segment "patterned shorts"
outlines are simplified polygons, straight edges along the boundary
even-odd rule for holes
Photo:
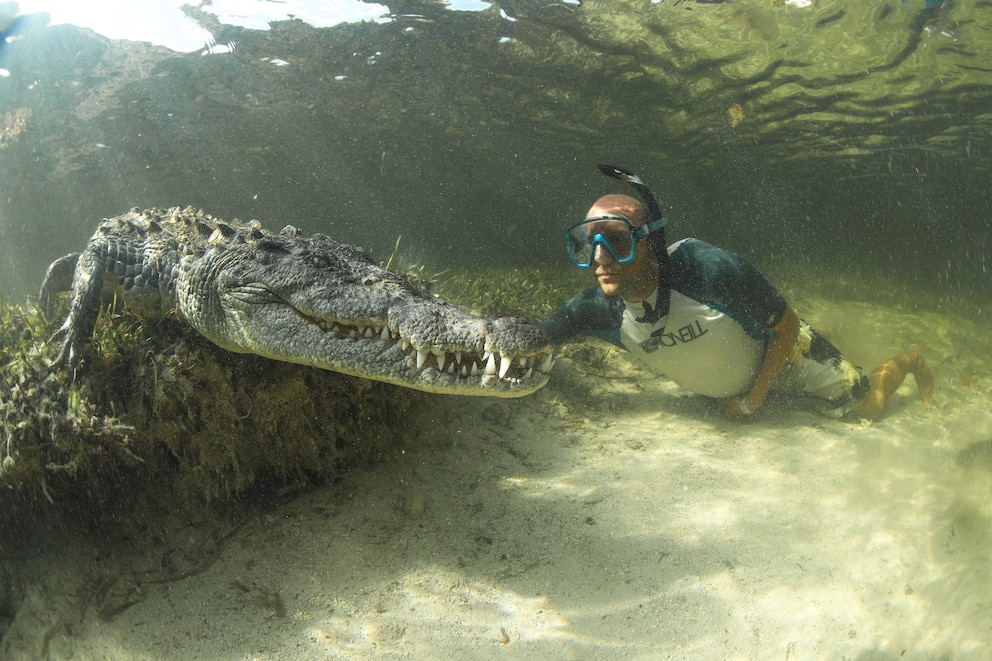
[[[773,391],[787,393],[800,393],[825,400],[830,403],[830,414],[841,416],[863,399],[868,392],[869,380],[862,370],[844,357],[839,350],[805,322],[800,320],[800,327],[796,346],[781,374],[773,386]]]

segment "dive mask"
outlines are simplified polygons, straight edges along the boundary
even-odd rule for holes
[[[603,215],[588,218],[570,228],[566,233],[567,249],[570,257],[575,265],[581,268],[589,268],[594,260],[597,245],[608,251],[617,263],[622,264],[631,262],[635,258],[637,241],[664,227],[665,219],[658,219],[646,225],[635,228],[626,217],[612,215]]]

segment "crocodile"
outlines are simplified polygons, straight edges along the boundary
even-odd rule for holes
[[[505,397],[525,396],[546,384],[553,363],[552,344],[539,328],[516,318],[474,315],[411,283],[409,279],[380,267],[360,248],[338,242],[323,234],[306,235],[291,225],[276,233],[263,229],[258,221],[222,221],[198,209],[176,207],[169,209],[133,210],[102,221],[84,250],[53,261],[42,284],[39,305],[51,315],[59,292],[70,291],[68,316],[52,338],[61,341],[57,362],[76,373],[92,334],[101,305],[114,300],[141,318],[178,317],[219,347],[435,393]]]

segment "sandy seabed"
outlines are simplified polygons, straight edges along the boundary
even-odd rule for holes
[[[989,328],[957,317],[817,300],[815,320],[855,359],[868,366],[916,341],[930,357],[938,387],[933,405],[919,404],[912,379],[902,386],[885,417],[868,426],[821,416],[807,401],[775,397],[754,419],[726,420],[715,405],[645,373],[619,352],[590,342],[567,349],[546,389],[519,401],[424,396],[402,453],[378,465],[349,472],[341,480],[264,506],[247,506],[224,518],[204,517],[177,528],[159,549],[121,555],[84,536],[46,542],[44,554],[30,560],[39,573],[0,648],[11,659],[347,659],[356,658],[715,659],[988,659],[992,645],[992,384]],[[196,556],[195,571],[173,573],[167,582],[141,579],[166,565]]]

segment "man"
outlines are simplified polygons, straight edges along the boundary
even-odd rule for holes
[[[624,347],[646,365],[691,392],[723,400],[724,410],[732,416],[748,416],[760,408],[769,392],[803,393],[828,401],[833,414],[875,419],[907,374],[913,374],[923,402],[931,400],[934,382],[924,357],[914,348],[885,361],[867,376],[800,318],[758,269],[738,255],[690,238],[666,247],[663,219],[655,198],[636,175],[614,166],[599,166],[603,173],[630,183],[645,201],[616,193],[599,198],[583,220],[567,232],[569,254],[576,266],[592,269],[599,287],[581,292],[541,326],[557,344],[580,335],[595,335]]]

